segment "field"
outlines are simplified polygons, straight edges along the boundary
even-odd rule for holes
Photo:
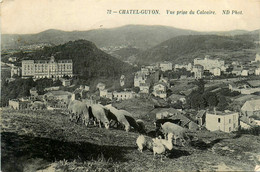
[[[41,111],[16,111],[9,109],[3,108],[1,118],[1,130],[2,168],[2,172],[19,171],[117,171],[208,171],[227,170],[248,171],[252,171],[257,163],[256,158],[260,151],[260,137],[249,135],[244,135],[228,134],[220,132],[196,131],[188,133],[194,137],[186,147],[177,146],[163,158],[163,163],[159,158],[153,159],[153,154],[150,150],[146,150],[142,153],[139,152],[135,143],[138,133],[125,131],[112,128],[108,130],[92,126],[86,127],[82,125],[70,122],[68,116],[61,112]],[[153,127],[152,120],[148,120],[147,124],[150,132]]]

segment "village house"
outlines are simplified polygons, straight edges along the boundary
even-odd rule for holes
[[[214,76],[220,76],[221,74],[221,69],[219,68],[214,68],[213,73]]]
[[[145,67],[147,66],[142,66],[141,68],[141,72],[146,75],[149,75],[150,73],[149,68]]]
[[[183,103],[184,105],[186,103],[186,99],[184,95],[175,94],[171,94],[168,98],[168,100],[170,100],[172,104],[177,103],[179,101]]]
[[[34,87],[29,90],[31,96],[33,97],[37,97],[38,95],[37,89]]]
[[[174,68],[171,67],[173,66],[171,62],[163,62],[159,64],[160,70],[164,72],[166,71],[170,71]]]
[[[156,84],[155,84],[153,88],[153,93],[152,93],[155,97],[166,98],[167,96],[166,89],[167,91],[167,85],[165,83],[161,82],[160,82]]]
[[[134,79],[134,87],[140,87],[141,82],[142,83],[145,83],[147,78],[145,74],[140,71],[139,71],[137,72],[136,73]]]
[[[46,101],[51,100],[59,100],[65,102],[69,102],[70,98],[72,100],[76,100],[74,99],[73,99],[72,95],[74,94],[67,91],[57,90],[58,91],[54,91],[46,92],[48,93],[44,94],[44,98]]]
[[[11,72],[11,77],[18,76],[18,77],[21,76],[21,68],[13,65],[12,63]]]
[[[260,119],[260,99],[255,99],[257,100],[249,100],[245,102],[241,109],[242,114],[246,116],[247,117],[254,116],[258,116]]]
[[[224,132],[228,132],[237,131],[239,127],[239,117],[238,112],[225,112],[216,111],[212,112],[206,112],[206,120],[205,125],[206,123],[206,128],[211,131],[215,131],[219,130]]]
[[[105,98],[107,98],[108,90],[106,89],[102,89],[104,90],[100,90],[100,95],[98,96]]]
[[[192,64],[190,63],[188,64],[175,64],[174,69],[175,71],[183,68],[187,70],[187,71],[191,71],[192,69]]]
[[[205,110],[201,110],[197,113],[196,118],[196,120],[198,125],[203,126],[205,124],[206,118],[206,111]]]
[[[66,87],[71,85],[71,80],[69,79],[61,78],[59,79],[62,83],[62,85]]]
[[[104,90],[106,86],[104,83],[98,83],[96,87],[98,90]]]
[[[10,57],[9,56],[8,61],[12,62],[16,62],[18,58],[16,57]]]
[[[125,84],[125,76],[123,75],[121,75],[120,80],[120,85],[122,88]]]
[[[132,91],[128,91],[126,90],[124,91],[119,92],[115,91],[113,93],[113,99],[114,97],[117,101],[131,99],[135,97],[135,93]]]
[[[194,65],[193,68],[192,72],[194,73],[194,77],[195,79],[199,79],[203,78],[203,76],[204,70],[202,65]]]
[[[241,76],[248,76],[249,72],[249,70],[245,69],[243,69],[241,73]]]
[[[139,89],[140,87],[140,89],[139,93],[144,94],[149,94],[149,92],[150,84],[148,83],[141,83]]]
[[[260,68],[256,68],[255,71],[255,75],[260,75]]]

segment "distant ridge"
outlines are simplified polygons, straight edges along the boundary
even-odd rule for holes
[[[27,45],[44,43],[57,45],[76,40],[81,39],[85,39],[95,43],[99,48],[103,47],[116,46],[134,46],[141,50],[145,50],[154,46],[161,43],[166,40],[177,36],[186,35],[191,35],[212,34],[226,36],[231,36],[245,34],[255,34],[259,33],[259,30],[253,31],[238,30],[219,32],[200,32],[189,30],[176,28],[167,26],[155,25],[128,25],[120,27],[105,29],[97,29],[85,31],[63,31],[54,29],[50,29],[36,34],[2,34],[2,49],[14,49],[19,47]]]

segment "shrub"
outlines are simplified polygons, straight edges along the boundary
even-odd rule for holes
[[[256,126],[249,129],[245,129],[241,128],[237,131],[237,134],[246,134],[258,136],[260,135],[260,126]]]

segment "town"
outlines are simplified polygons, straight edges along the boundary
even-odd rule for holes
[[[10,137],[32,148],[31,153],[48,164],[54,163],[56,168],[64,168],[73,169],[76,162],[85,170],[89,169],[96,170],[100,165],[95,163],[101,161],[104,169],[116,170],[115,164],[119,162],[121,169],[126,163],[121,158],[127,156],[135,163],[134,171],[143,171],[143,162],[148,166],[155,163],[154,169],[163,164],[162,169],[167,171],[177,164],[178,169],[196,170],[197,165],[192,164],[197,160],[197,156],[202,155],[210,159],[212,163],[217,156],[217,163],[208,165],[202,160],[196,163],[203,164],[200,170],[222,170],[224,165],[226,170],[243,170],[252,169],[257,165],[260,124],[260,55],[258,51],[254,54],[254,60],[227,60],[205,53],[193,59],[179,62],[168,60],[161,60],[148,64],[142,64],[131,62],[126,59],[122,61],[112,56],[114,52],[112,46],[108,48],[104,47],[99,49],[92,43],[85,40],[76,40],[55,46],[39,47],[28,52],[23,46],[20,52],[3,53],[1,64],[2,70],[2,78],[1,82],[2,90],[1,102],[2,118],[2,135],[6,145]],[[8,147],[4,147],[4,156],[8,157],[7,152],[10,151],[14,157],[20,159]],[[41,146],[52,153],[46,154],[33,147]],[[231,164],[243,160],[243,168]],[[253,145],[252,151],[243,152],[244,147],[249,147]],[[114,46],[114,50],[124,49],[128,46]],[[127,171],[133,168],[132,163],[124,168]],[[157,159],[157,154],[161,155],[161,161]],[[32,158],[32,164],[37,164],[36,160]],[[187,162],[185,166],[180,165],[183,161]],[[29,165],[22,168],[31,168],[35,169]],[[5,167],[10,170],[15,167]],[[223,159],[227,160],[223,166]],[[255,43],[257,47],[259,43]]]

